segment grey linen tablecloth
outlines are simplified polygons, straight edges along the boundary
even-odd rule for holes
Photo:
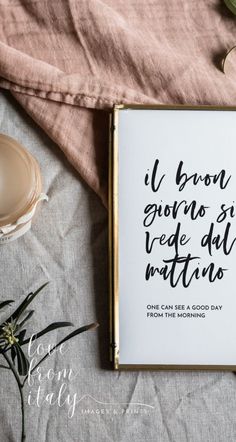
[[[129,442],[131,438],[135,442],[232,442],[236,440],[236,376],[232,373],[208,372],[114,372],[108,368],[108,306],[107,213],[94,193],[83,183],[58,149],[13,100],[8,94],[0,93],[0,132],[8,134],[21,142],[33,153],[40,163],[44,179],[44,189],[50,198],[48,203],[42,203],[30,232],[20,239],[0,248],[0,299],[14,299],[18,302],[30,291],[36,289],[48,279],[50,284],[34,303],[36,313],[30,323],[30,332],[35,332],[52,322],[62,320],[71,320],[77,327],[97,320],[100,324],[99,329],[82,334],[69,343],[65,354],[55,353],[41,366],[41,382],[38,373],[31,386],[26,385],[25,395],[27,401],[31,391],[32,404],[26,406],[26,417],[27,441],[34,442]],[[0,442],[20,441],[20,406],[17,388],[11,374],[5,370],[0,370]],[[63,381],[65,385],[64,401],[69,394],[70,398],[77,401],[74,411],[72,405],[58,403],[51,405],[44,400],[47,394],[53,393],[56,402]],[[64,368],[73,370],[73,379],[44,379],[50,369],[57,373]],[[45,346],[65,335],[65,330],[53,332],[42,340]],[[158,345],[165,345],[165,336],[158,336]],[[36,393],[40,390],[39,401],[35,402]]]

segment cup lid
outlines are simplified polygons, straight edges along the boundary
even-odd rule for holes
[[[33,156],[18,142],[12,138],[4,134],[0,134],[0,227],[16,222],[18,218],[31,209],[35,203],[41,191],[42,186],[39,165]]]

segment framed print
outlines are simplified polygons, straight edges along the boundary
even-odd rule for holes
[[[236,107],[213,107],[116,105],[112,113],[110,129],[109,229],[110,287],[110,338],[111,357],[115,369],[203,369],[236,370],[236,289],[235,285],[236,261]]]

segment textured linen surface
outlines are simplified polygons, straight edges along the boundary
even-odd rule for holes
[[[50,285],[34,302],[36,314],[30,323],[30,333],[41,329],[53,321],[70,320],[77,326],[99,320],[100,328],[79,336],[71,342],[66,355],[54,354],[42,367],[43,373],[52,368],[56,371],[66,368],[78,372],[78,376],[68,384],[68,391],[72,394],[77,393],[78,404],[73,418],[68,419],[68,406],[58,407],[45,403],[39,407],[32,405],[26,407],[28,441],[35,442],[142,442],[234,442],[236,438],[236,378],[233,373],[209,372],[114,372],[108,368],[108,345],[107,232],[107,212],[93,192],[82,182],[57,148],[44,133],[39,130],[9,95],[0,93],[0,131],[14,137],[24,144],[37,158],[42,168],[44,179],[44,188],[50,199],[48,203],[42,203],[30,232],[20,239],[0,248],[0,299],[15,299],[18,303],[26,293],[39,287],[40,283],[50,280]],[[14,437],[20,426],[19,399],[14,380],[6,370],[0,370],[0,442],[17,442],[21,439]],[[43,394],[58,392],[61,382],[55,380],[41,383]],[[65,331],[52,332],[43,342],[51,343],[63,336]],[[39,382],[36,378],[33,387],[26,386],[26,396],[38,388]],[[159,336],[157,345],[164,345],[164,337]]]
[[[225,76],[219,69],[219,59],[235,42],[236,18],[227,9],[222,0],[33,0],[0,0],[0,87],[9,89],[25,109],[62,149],[89,185],[106,201],[107,173],[107,150],[108,116],[106,110],[118,102],[130,102],[145,103],[236,104],[236,79]]]

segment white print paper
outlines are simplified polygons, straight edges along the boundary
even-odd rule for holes
[[[119,112],[118,138],[119,174],[118,206],[119,268],[119,312],[120,364],[221,365],[236,365],[236,216],[236,111],[196,110],[148,110],[124,109]]]

